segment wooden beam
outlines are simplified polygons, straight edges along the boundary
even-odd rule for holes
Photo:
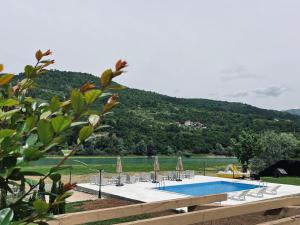
[[[172,209],[180,208],[189,206],[200,205],[227,200],[227,194],[216,194],[218,195],[213,195],[196,197],[192,197],[169,200],[150,203],[146,203],[130,205],[111,208],[95,210],[66,214],[57,216],[55,220],[48,222],[51,225],[57,225],[55,224],[64,225],[72,225],[86,223],[91,222],[102,221],[117,218],[127,217],[130,216],[156,212]]]
[[[298,216],[293,216],[277,220],[269,221],[264,223],[256,224],[259,225],[299,225],[300,223],[300,215],[296,215]]]
[[[287,209],[290,210],[288,209],[296,210],[300,210],[300,206],[289,206],[285,208]]]
[[[272,209],[282,208],[287,206],[298,205],[300,204],[300,197],[289,197],[285,198],[271,200],[267,200],[249,203],[241,205],[231,206],[219,208],[198,211],[182,214],[172,215],[154,218],[132,222],[119,224],[122,225],[174,225],[172,224],[181,225],[188,225],[202,222],[211,221],[219,219],[248,214],[265,211]]]

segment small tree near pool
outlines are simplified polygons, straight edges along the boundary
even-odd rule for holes
[[[286,133],[277,133],[273,131],[267,131],[260,135],[259,141],[261,146],[260,151],[257,151],[254,158],[251,161],[251,170],[258,172],[275,163],[280,160],[293,158],[296,157],[299,146],[299,142],[296,137],[292,134]]]
[[[232,139],[233,150],[235,155],[238,159],[242,165],[243,169],[243,172],[246,172],[248,169],[250,161],[254,156],[259,149],[259,145],[258,141],[259,137],[258,135],[250,131],[242,131],[238,138],[236,139]]]
[[[0,75],[0,189],[1,193],[0,200],[0,224],[9,224],[11,219],[18,220],[20,224],[27,224],[32,222],[43,224],[55,207],[69,197],[73,184],[66,184],[60,188],[59,194],[54,196],[48,193],[52,201],[48,202],[43,198],[32,198],[34,190],[48,178],[54,179],[60,176],[59,171],[66,168],[63,163],[79,149],[84,142],[96,137],[102,132],[104,118],[110,113],[111,109],[119,104],[117,95],[108,93],[107,91],[119,90],[125,87],[112,82],[113,79],[123,73],[127,63],[121,60],[117,62],[114,69],[105,70],[99,78],[99,85],[88,82],[66,94],[69,98],[63,99],[54,96],[49,102],[31,98],[28,94],[30,89],[38,87],[34,80],[48,71],[47,67],[55,62],[47,57],[52,54],[50,50],[43,52],[39,50],[35,53],[36,61],[35,65],[29,65],[25,66],[23,79],[15,85],[11,84],[15,75],[8,73]],[[64,149],[69,139],[74,137],[74,132],[76,132],[77,143],[65,157],[45,174],[35,171],[24,171],[21,166],[45,157],[54,147]],[[19,189],[19,196],[12,201],[8,201],[8,197],[14,192],[13,187]],[[95,101],[100,98],[109,98],[101,105],[95,106]],[[30,180],[28,176],[37,176],[36,180]],[[4,70],[4,66],[0,63],[0,73]]]

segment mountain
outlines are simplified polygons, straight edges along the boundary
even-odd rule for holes
[[[231,138],[236,138],[242,130],[249,129],[259,132],[270,129],[280,132],[294,132],[299,135],[300,129],[300,117],[289,113],[272,110],[267,110],[259,108],[246,104],[204,99],[188,99],[171,97],[152,92],[129,88],[119,92],[121,105],[114,109],[114,115],[107,117],[106,123],[112,126],[107,130],[108,136],[95,140],[87,145],[81,152],[81,154],[125,154],[129,153],[142,154],[151,154],[156,151],[161,154],[173,154],[179,151],[189,153],[199,153],[232,154],[232,149],[230,148]],[[31,94],[35,97],[43,99],[48,99],[55,95],[62,98],[69,93],[72,88],[79,88],[84,82],[88,81],[98,84],[98,78],[87,73],[67,72],[53,70],[37,79],[40,89],[34,90]]]
[[[300,116],[300,109],[292,109],[284,111],[287,112],[291,114]]]

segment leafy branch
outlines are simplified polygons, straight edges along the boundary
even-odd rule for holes
[[[48,203],[44,200],[39,198],[34,201],[30,201],[35,189],[44,182],[47,178],[60,177],[59,172],[64,164],[77,150],[83,143],[87,141],[94,135],[99,135],[104,120],[111,110],[119,104],[118,99],[118,95],[106,92],[111,91],[124,89],[125,87],[121,85],[112,83],[114,78],[124,73],[123,69],[127,66],[127,62],[122,60],[118,60],[114,70],[110,69],[104,71],[99,78],[100,89],[95,84],[88,82],[84,83],[80,88],[74,88],[67,99],[63,99],[63,101],[56,96],[52,97],[50,101],[46,102],[30,97],[29,92],[32,89],[38,89],[35,79],[46,73],[49,66],[56,62],[48,57],[53,53],[49,50],[43,52],[39,50],[35,53],[36,62],[34,66],[30,65],[25,66],[24,71],[25,78],[13,85],[14,74],[5,74],[0,76],[0,186],[1,192],[0,205],[0,209],[9,207],[14,210],[15,218],[25,223],[46,219],[50,212],[53,205],[56,205],[63,201],[70,196],[69,190],[73,188],[75,184],[64,184],[62,193],[59,194],[52,203]],[[22,171],[22,165],[45,157],[51,150],[64,147],[74,136],[74,132],[76,135],[77,143],[69,153],[55,166],[49,170],[45,175],[34,171]],[[12,192],[10,184],[18,185],[22,194],[15,202],[9,203],[6,201],[7,192]],[[106,98],[107,95],[111,95],[102,106],[96,106],[97,110],[92,108],[97,104],[97,99]],[[37,176],[41,176],[40,180],[35,183],[31,183],[26,177],[30,175]],[[4,66],[0,63],[0,72],[4,71]],[[25,192],[25,183],[29,184],[29,188]]]

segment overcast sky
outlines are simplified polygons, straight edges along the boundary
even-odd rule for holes
[[[0,62],[5,64],[7,72],[20,72],[25,64],[32,63],[35,49],[52,49],[56,60],[55,69],[86,72],[98,75],[104,68],[113,66],[115,61],[120,58],[127,60],[130,65],[127,75],[116,80],[130,87],[154,91],[172,96],[195,98],[204,98],[243,102],[264,108],[285,109],[300,107],[300,0],[294,0],[146,0],[53,0],[49,1],[31,0],[1,0],[0,27]]]

